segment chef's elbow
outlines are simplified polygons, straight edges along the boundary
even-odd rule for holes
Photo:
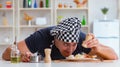
[[[114,55],[111,60],[118,60],[118,56],[116,55]]]
[[[7,48],[6,49],[3,53],[2,56],[3,61],[4,60],[9,61],[10,59],[11,48],[9,47]]]
[[[3,61],[4,60],[9,61],[11,59],[4,54],[2,56]]]

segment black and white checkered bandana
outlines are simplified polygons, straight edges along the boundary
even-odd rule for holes
[[[81,24],[79,19],[75,17],[70,17],[72,18],[68,18],[60,22],[55,28],[51,30],[51,35],[60,40],[61,40],[65,42],[73,42],[78,43],[79,39],[80,32]]]

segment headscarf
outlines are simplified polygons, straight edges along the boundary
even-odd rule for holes
[[[79,38],[80,32],[81,24],[80,20],[76,17],[70,17],[72,18],[68,18],[64,20],[63,20],[54,28],[50,31],[52,36],[53,36],[59,40],[66,42],[70,42],[69,43],[73,42],[78,43],[79,42]]]

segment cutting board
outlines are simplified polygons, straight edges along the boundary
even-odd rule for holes
[[[113,60],[68,60],[64,59],[66,60],[54,60],[53,62],[57,63],[66,62],[93,62],[93,63],[106,62],[111,63],[115,61]]]

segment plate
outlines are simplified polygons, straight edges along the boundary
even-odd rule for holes
[[[80,59],[64,59],[67,61],[95,61],[99,59],[87,58],[82,58]]]
[[[91,58],[82,58],[80,59],[65,59],[68,60],[94,60]]]
[[[55,60],[53,61],[59,63],[62,62],[102,62],[98,59],[88,58],[84,58],[80,59],[63,59],[59,60]]]

